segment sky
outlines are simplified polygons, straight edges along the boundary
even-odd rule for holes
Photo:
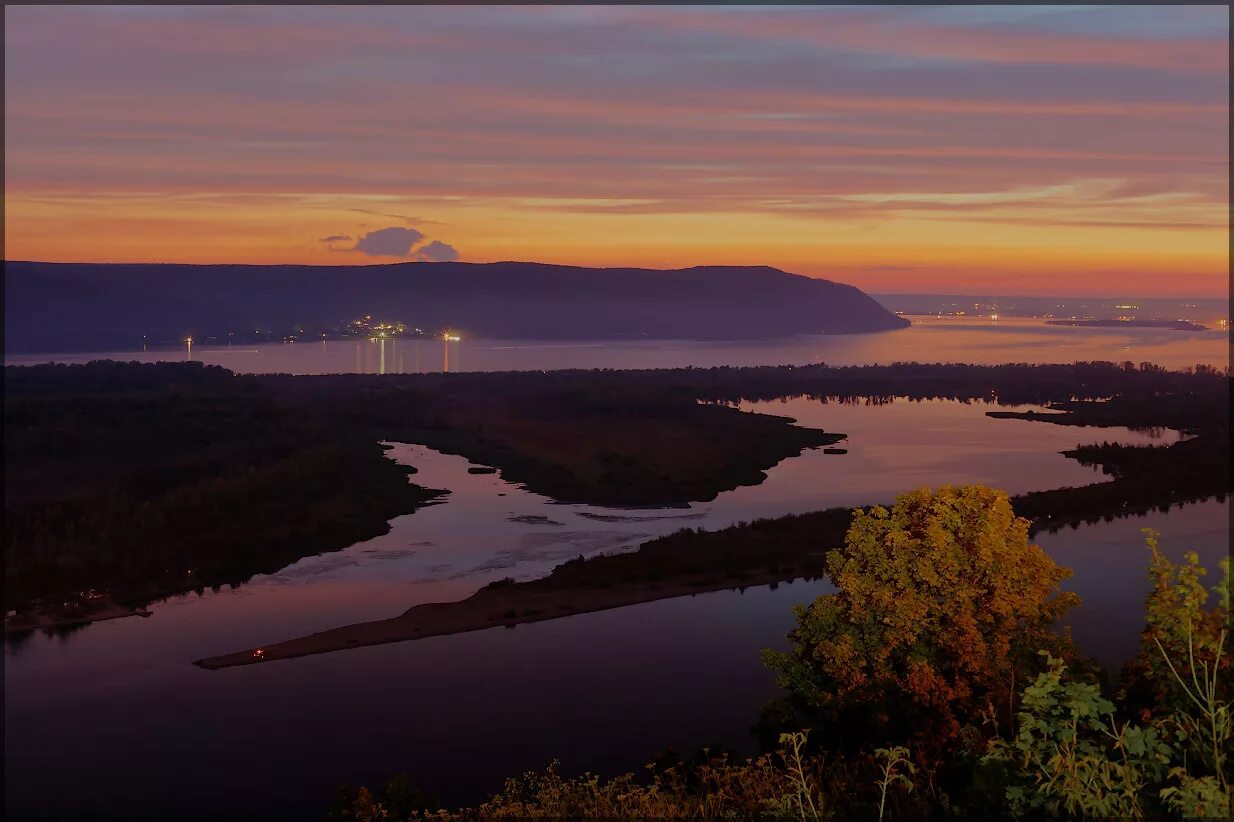
[[[525,260],[591,266],[769,265],[880,292],[1047,294],[1225,297],[1229,280],[1229,11],[1219,6],[771,7],[708,6],[361,7],[7,6],[5,13],[5,259],[66,261],[359,264],[420,260]]]

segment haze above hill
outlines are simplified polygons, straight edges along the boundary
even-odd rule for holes
[[[472,336],[496,338],[593,338],[630,337],[705,339],[760,339],[804,334],[873,332],[905,327],[908,323],[853,286],[796,275],[768,267],[704,266],[675,270],[627,268],[587,268],[524,262],[472,263],[411,263],[359,266],[121,264],[5,262],[6,346],[11,353],[138,347],[144,335],[153,341],[220,335],[239,330],[331,327],[366,314],[431,330],[452,327]]]

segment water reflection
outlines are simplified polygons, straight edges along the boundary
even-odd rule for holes
[[[1103,475],[1058,453],[1082,443],[1108,441],[1132,444],[1173,441],[1182,435],[1173,430],[1140,432],[1124,428],[1091,428],[985,416],[992,403],[882,398],[873,404],[829,403],[803,398],[741,404],[744,410],[788,416],[809,427],[846,432],[843,455],[813,449],[778,464],[760,484],[722,492],[714,500],[682,508],[627,510],[561,503],[510,484],[495,473],[473,473],[474,466],[462,458],[415,445],[395,444],[387,455],[416,468],[415,482],[452,492],[444,501],[392,521],[390,533],[337,552],[306,558],[274,574],[259,576],[244,586],[212,595],[178,597],[156,606],[151,626],[159,626],[166,610],[190,608],[202,618],[199,627],[179,626],[181,644],[200,638],[216,647],[218,621],[247,627],[231,645],[244,647],[359,621],[388,617],[419,603],[462,599],[497,578],[539,578],[565,559],[633,549],[647,539],[687,527],[718,529],[737,522],[833,507],[889,502],[901,491],[920,485],[983,483],[1016,493],[1102,481]]]
[[[375,784],[401,770],[451,803],[475,802],[511,775],[565,755],[568,770],[634,771],[665,747],[687,752],[712,743],[750,752],[749,726],[777,690],[757,656],[762,647],[780,646],[792,623],[790,607],[827,591],[825,582],[795,583],[666,600],[573,618],[387,646],[219,673],[202,672],[185,663],[186,650],[165,636],[139,644],[144,651],[118,659],[98,650],[48,646],[8,667],[6,709],[7,811],[181,813],[187,802],[200,814],[321,813],[340,782]],[[1079,641],[1097,645],[1099,654],[1132,652],[1142,613],[1144,555],[1137,528],[1150,523],[1166,532],[1165,549],[1173,556],[1194,547],[1211,563],[1228,549],[1228,504],[1207,503],[1162,515],[1121,521],[1119,535],[1102,526],[1081,527],[1068,544],[1040,540],[1053,556],[1078,568],[1074,586],[1087,601],[1069,620]],[[141,624],[106,623],[98,626],[100,650],[166,615]],[[166,628],[191,628],[196,622],[177,620]],[[69,779],[74,791],[57,790]]]
[[[6,813],[180,814],[321,814],[340,782],[374,784],[401,770],[450,802],[475,802],[507,776],[567,756],[568,766],[609,772],[636,769],[665,746],[688,752],[711,742],[750,751],[749,727],[776,689],[757,652],[781,644],[792,623],[791,607],[829,589],[821,580],[683,597],[565,619],[214,672],[194,668],[191,660],[358,621],[388,617],[418,603],[461,599],[493,579],[539,577],[567,557],[632,548],[646,538],[683,527],[721,527],[736,520],[889,499],[912,484],[985,482],[1018,491],[1097,481],[1101,477],[1056,453],[1084,441],[1169,442],[1178,432],[1091,429],[985,417],[989,405],[940,400],[834,404],[799,398],[742,407],[792,416],[802,424],[848,433],[845,455],[809,451],[772,469],[765,481],[683,509],[624,510],[561,504],[507,483],[499,475],[471,473],[468,461],[417,446],[397,445],[390,454],[417,467],[416,481],[452,491],[445,501],[392,521],[390,533],[334,553],[310,558],[236,588],[179,596],[153,606],[152,619],[117,619],[56,637],[35,633],[5,644]],[[1146,554],[1139,527],[1161,529],[1165,551],[1174,557],[1195,548],[1211,567],[1229,550],[1228,502],[1209,502],[1155,514],[1039,535],[1035,540],[1076,574],[1068,584],[1086,603],[1067,619],[1080,645],[1113,665],[1133,652],[1143,617]]]
[[[1200,363],[1221,368],[1229,365],[1229,333],[1223,330],[1188,332],[1149,328],[1103,328],[1048,326],[1043,320],[1004,317],[999,320],[914,318],[914,326],[894,332],[844,335],[818,335],[768,341],[717,342],[678,340],[571,341],[456,339],[442,342],[441,371],[550,370],[568,368],[662,368],[824,363],[850,365],[904,361],[997,364],[1012,362],[1065,363],[1090,360],[1151,362],[1170,368],[1190,367]],[[328,341],[320,345],[270,343],[248,349],[257,354],[242,358],[230,357],[228,347],[197,346],[196,359],[250,373],[380,373],[378,343],[366,341]],[[116,351],[6,356],[6,363],[81,362],[104,358],[143,361],[178,359],[179,351]],[[419,340],[414,341],[415,372],[421,372]],[[388,367],[404,373],[405,365],[394,361]],[[427,360],[423,366],[436,370]]]

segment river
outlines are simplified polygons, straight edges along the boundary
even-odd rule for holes
[[[193,667],[191,660],[357,621],[393,616],[420,602],[456,600],[501,577],[534,578],[574,555],[631,549],[647,538],[687,526],[714,528],[763,516],[881,501],[913,486],[982,482],[1017,492],[1099,481],[1101,477],[1057,453],[1085,442],[1166,443],[1178,432],[1082,428],[986,417],[991,405],[940,400],[879,404],[819,402],[802,398],[742,406],[847,435],[842,456],[812,449],[769,470],[767,480],[685,508],[631,510],[560,504],[490,474],[471,474],[466,459],[399,443],[388,454],[419,469],[414,481],[452,492],[443,501],[392,521],[390,533],[330,554],[313,557],[231,589],[178,596],[152,606],[153,617],[112,620],[65,633],[35,634],[5,645],[5,811],[10,814],[207,815],[320,814],[341,782],[376,784],[398,771],[448,802],[476,802],[508,776],[562,758],[568,772],[635,770],[667,746],[686,753],[713,742],[752,752],[749,728],[777,690],[758,650],[783,645],[793,606],[828,590],[825,582],[801,582],[695,595],[562,619],[213,672]],[[1229,549],[1228,501],[1214,501],[1037,536],[1036,542],[1077,573],[1068,583],[1086,602],[1066,619],[1081,646],[1111,666],[1134,654],[1146,587],[1142,527],[1156,527],[1171,556],[1195,548],[1211,568]]]
[[[1068,363],[1079,361],[1152,362],[1173,369],[1203,364],[1223,368],[1229,364],[1229,333],[1225,330],[1185,331],[1127,326],[1118,328],[1054,326],[1041,319],[913,316],[910,328],[885,333],[801,336],[769,341],[705,342],[694,340],[589,340],[569,341],[469,339],[448,343],[434,339],[351,340],[226,346],[197,343],[173,349],[6,355],[6,365],[115,359],[126,361],[195,360],[245,373],[409,373],[439,371],[549,370],[571,368],[662,368],[826,363],[836,365],[887,363],[901,361],[998,364],[1015,362]]]

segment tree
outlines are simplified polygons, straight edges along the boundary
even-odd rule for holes
[[[807,608],[799,607],[788,653],[765,652],[764,657],[796,700],[824,716],[838,733],[857,732],[848,742],[859,747],[875,742],[907,742],[920,762],[929,766],[967,737],[984,735],[1015,719],[1015,695],[1027,676],[1041,669],[1037,650],[1048,649],[1065,654],[1069,643],[1050,629],[1057,618],[1079,601],[1075,594],[1058,592],[1058,585],[1071,574],[1028,541],[1028,521],[1015,515],[1005,492],[978,486],[918,490],[900,496],[892,508],[855,509],[843,550],[828,552],[825,569],[839,591],[819,597]],[[981,716],[994,720],[985,732],[978,729]]]

